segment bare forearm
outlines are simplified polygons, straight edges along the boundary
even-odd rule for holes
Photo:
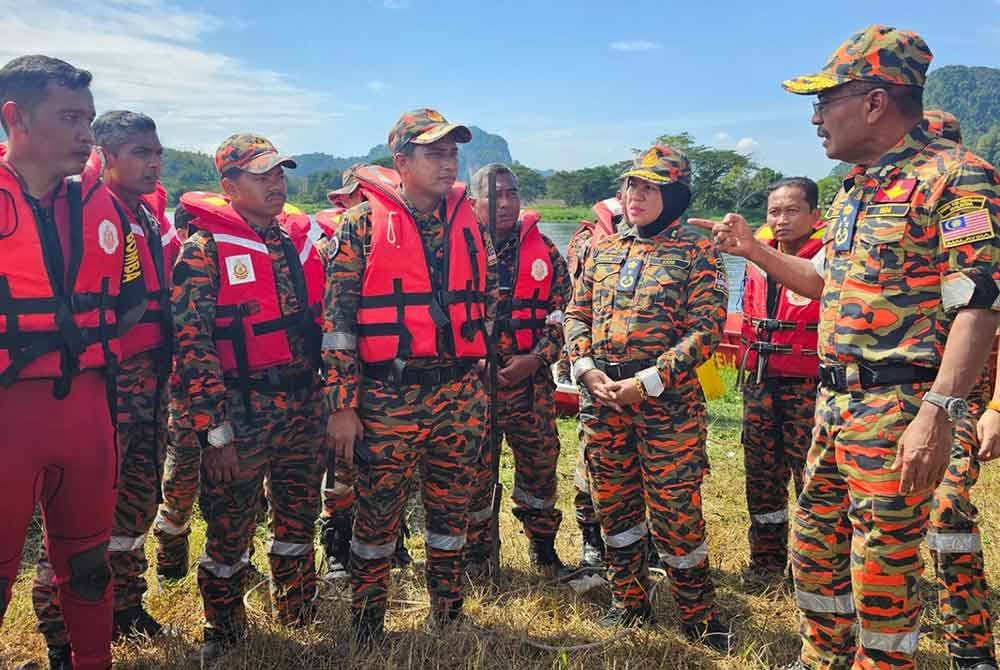
[[[758,243],[748,258],[748,262],[753,262],[777,282],[799,295],[813,299],[820,299],[825,283],[823,278],[817,271],[812,261],[783,253],[766,244]]]
[[[991,345],[1000,317],[1000,313],[985,309],[965,309],[957,312],[948,336],[939,372],[932,387],[933,391],[948,396],[965,397],[970,391],[981,374],[991,350]]]

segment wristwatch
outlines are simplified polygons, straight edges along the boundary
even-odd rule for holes
[[[945,410],[950,421],[954,423],[966,417],[968,413],[968,404],[963,398],[948,396],[931,391],[927,391],[922,399]]]
[[[225,446],[233,442],[235,437],[231,424],[228,421],[216,427],[207,431],[207,441],[210,447],[216,448]]]

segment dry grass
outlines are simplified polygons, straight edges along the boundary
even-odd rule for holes
[[[322,610],[323,623],[308,630],[291,630],[275,624],[265,612],[266,603],[253,598],[253,638],[229,658],[228,668],[266,669],[277,668],[313,669],[466,668],[497,670],[504,668],[638,668],[751,670],[776,667],[794,660],[798,646],[796,609],[788,593],[778,592],[752,596],[740,591],[738,575],[748,558],[742,458],[738,442],[740,406],[733,394],[713,404],[709,447],[713,470],[706,483],[704,497],[719,604],[727,618],[733,622],[741,642],[736,653],[727,659],[685,642],[679,633],[676,613],[666,588],[656,603],[660,623],[656,628],[624,634],[604,631],[595,624],[605,603],[575,595],[568,587],[549,584],[527,565],[527,543],[507,504],[502,519],[505,540],[503,562],[510,584],[504,591],[471,590],[466,597],[468,622],[452,631],[438,632],[427,627],[427,599],[421,574],[407,571],[394,581],[394,602],[388,620],[389,640],[376,654],[357,655],[347,640],[348,603],[345,592],[325,592]],[[201,629],[201,606],[193,574],[168,590],[159,589],[151,571],[147,606],[153,614],[179,631],[179,637],[140,645],[122,644],[115,647],[116,666],[125,669],[196,669]],[[11,668],[20,661],[44,658],[44,642],[35,631],[30,599],[31,564],[27,559],[0,637],[0,668]],[[560,505],[565,518],[557,543],[562,557],[576,560],[581,539],[572,515],[573,473],[576,450],[575,425],[569,421],[560,422],[563,445],[559,478]],[[986,563],[990,571],[1000,564],[997,544],[990,541],[997,533],[1000,480],[988,467],[975,493],[982,512]],[[927,634],[921,642],[920,668],[942,670],[949,667],[930,583],[923,592],[931,604],[924,615]],[[201,551],[203,526],[195,524],[193,556]],[[512,463],[508,455],[502,462],[506,486],[510,489]],[[255,558],[261,567],[264,554],[261,533]],[[423,557],[419,545],[413,554]]]

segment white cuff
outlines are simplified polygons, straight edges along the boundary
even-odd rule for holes
[[[596,366],[592,358],[588,357],[584,357],[577,360],[572,367],[572,373],[573,381],[577,382],[582,375],[591,370],[596,369]]]
[[[637,372],[635,376],[642,384],[645,389],[647,394],[651,397],[658,397],[664,390],[664,385],[658,369],[655,365]]]

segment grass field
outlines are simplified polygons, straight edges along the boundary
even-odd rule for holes
[[[356,654],[347,640],[348,602],[344,591],[325,591],[320,625],[302,631],[277,626],[266,612],[266,600],[250,595],[253,636],[241,649],[232,653],[223,667],[255,669],[318,669],[465,668],[485,670],[516,668],[702,669],[744,670],[774,668],[794,660],[798,647],[796,608],[791,597],[783,591],[751,596],[740,591],[738,574],[748,560],[742,455],[739,444],[740,402],[735,393],[711,404],[709,452],[713,469],[705,484],[704,501],[719,604],[740,637],[737,652],[728,659],[686,643],[679,633],[677,617],[666,587],[656,601],[659,626],[625,634],[601,630],[595,622],[604,610],[607,594],[579,597],[569,588],[548,583],[527,565],[527,543],[506,502],[502,518],[504,570],[510,584],[503,590],[472,589],[466,596],[467,624],[442,633],[426,626],[428,606],[421,573],[409,571],[396,576],[387,628],[392,632],[385,646],[371,655]],[[140,644],[125,643],[115,646],[116,667],[126,669],[196,669],[201,630],[201,606],[193,572],[177,585],[161,590],[151,570],[147,606],[159,620],[176,628],[179,637]],[[29,583],[34,571],[29,552],[0,636],[0,668],[11,668],[24,660],[44,658],[44,643],[34,629]],[[559,506],[565,515],[557,546],[564,559],[577,560],[580,537],[572,514],[573,468],[576,455],[575,423],[564,419],[559,425],[563,444],[559,474]],[[991,574],[1000,563],[996,542],[1000,484],[994,468],[986,467],[975,496],[981,510],[987,569]],[[928,582],[923,590],[927,606],[919,661],[921,669],[942,670],[950,666],[942,640],[934,587]],[[510,491],[513,465],[508,453],[502,462],[505,487]],[[201,551],[203,525],[195,524],[192,559]],[[263,531],[258,532],[255,562],[264,569]],[[415,557],[422,558],[420,539],[414,534]],[[152,540],[146,550],[152,556]]]

